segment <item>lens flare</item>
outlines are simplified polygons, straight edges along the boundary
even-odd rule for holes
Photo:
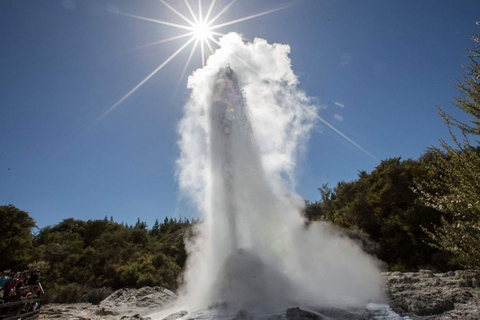
[[[144,45],[133,48],[131,49],[137,49],[186,37],[191,37],[182,46],[163,62],[145,78],[141,81],[122,97],[109,107],[95,122],[95,124],[116,108],[145,83],[155,74],[158,72],[190,44],[194,43],[190,54],[187,60],[179,82],[181,81],[197,47],[199,44],[200,50],[202,67],[205,66],[207,55],[212,55],[215,51],[211,44],[218,45],[218,41],[213,36],[223,36],[223,33],[215,32],[213,30],[255,18],[288,8],[290,6],[285,6],[225,22],[220,24],[212,25],[214,21],[220,18],[237,0],[232,0],[229,4],[224,7],[212,18],[210,18],[211,13],[215,10],[215,4],[216,0],[211,1],[206,15],[203,15],[201,0],[198,0],[198,13],[196,14],[192,8],[189,1],[185,0],[185,4],[190,14],[193,21],[188,18],[164,0],[159,1],[188,24],[185,25],[151,18],[123,12],[116,9],[108,9],[109,12],[140,20],[188,31],[179,35]],[[206,46],[209,52],[204,51]]]
[[[206,23],[199,23],[195,25],[193,29],[194,37],[202,41],[208,40],[212,35],[212,33],[210,29]]]

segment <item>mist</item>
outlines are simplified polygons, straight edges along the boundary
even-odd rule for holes
[[[231,33],[220,39],[220,47],[208,60],[206,66],[195,71],[188,80],[191,97],[184,109],[184,115],[178,126],[180,155],[177,163],[177,175],[181,191],[191,199],[201,214],[202,223],[195,226],[194,235],[186,240],[188,259],[179,303],[192,309],[198,309],[221,306],[232,312],[243,309],[269,311],[298,305],[350,307],[365,306],[368,302],[384,302],[379,261],[363,252],[360,246],[328,223],[316,222],[306,226],[302,211],[305,202],[295,191],[295,172],[297,163],[306,150],[310,133],[315,124],[316,106],[308,96],[298,88],[299,82],[292,69],[289,45],[268,43],[261,38],[245,43],[239,34]]]

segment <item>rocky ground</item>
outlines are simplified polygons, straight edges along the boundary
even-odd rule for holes
[[[398,314],[409,315],[412,319],[425,320],[449,320],[453,319],[470,320],[480,320],[480,271],[459,271],[443,273],[433,273],[428,270],[422,270],[417,273],[403,273],[397,272],[384,274],[386,281],[387,292],[390,298],[390,305]]]
[[[127,288],[116,291],[104,300],[98,305],[93,305],[89,303],[59,304],[49,304],[42,306],[40,314],[40,320],[44,319],[75,320],[114,320],[121,319],[128,320],[141,319],[147,315],[152,313],[157,312],[171,303],[177,298],[176,294],[167,289],[159,287],[144,287],[139,289]]]
[[[396,313],[414,320],[480,320],[480,271],[459,271],[443,273],[433,273],[427,269],[416,273],[406,273],[394,272],[382,273],[386,283],[386,290],[390,298],[390,306]],[[42,307],[40,316],[40,320],[52,319],[79,320],[112,320],[116,319],[131,320],[144,320],[146,316],[160,310],[175,300],[176,294],[166,289],[145,287],[140,289],[123,289],[115,292],[97,306],[88,303],[72,304],[50,304]],[[290,320],[300,320],[304,319],[321,320],[325,318],[299,309],[293,308],[286,312],[286,318]],[[353,318],[353,314],[349,319],[369,319],[368,314],[362,315],[357,315]],[[174,320],[186,313],[180,313],[167,319]],[[329,319],[335,318],[334,314],[329,314]]]

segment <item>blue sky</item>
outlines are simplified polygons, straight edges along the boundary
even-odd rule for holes
[[[177,125],[189,93],[186,87],[186,77],[180,78],[190,50],[186,49],[111,112],[97,121],[105,111],[147,76],[184,43],[183,39],[137,49],[132,48],[178,35],[179,29],[113,13],[118,12],[178,23],[182,20],[158,0],[1,0],[0,5],[0,204],[12,204],[30,213],[40,227],[55,224],[66,218],[101,219],[106,216],[131,224],[139,217],[151,227],[156,218],[197,216],[195,210],[179,193],[175,173],[175,162],[179,155]],[[438,138],[449,139],[448,130],[437,114],[436,104],[455,115],[462,116],[450,104],[457,92],[453,85],[467,59],[467,50],[474,44],[467,37],[480,29],[475,23],[480,17],[480,1],[419,1],[265,0],[237,0],[217,22],[233,20],[286,5],[292,5],[287,9],[219,29],[223,34],[234,30],[250,41],[257,37],[291,46],[292,66],[300,81],[300,87],[319,105],[319,115],[374,156],[366,154],[320,122],[315,125],[306,151],[297,167],[298,194],[311,201],[319,199],[317,188],[327,181],[332,187],[338,182],[355,180],[359,170],[371,171],[384,159],[393,157],[418,158],[430,145],[438,145]],[[187,74],[202,65],[198,51],[188,67]],[[164,0],[188,16],[184,1]],[[231,1],[216,0],[217,12]],[[202,0],[205,12],[211,1]],[[190,0],[193,8],[199,2]]]

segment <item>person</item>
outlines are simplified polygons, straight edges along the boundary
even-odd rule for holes
[[[21,286],[17,292],[17,300],[25,300],[28,293],[28,288],[23,286],[22,287]]]
[[[0,304],[4,302],[4,291],[3,287],[0,287]]]
[[[33,271],[28,279],[27,284],[30,292],[33,292],[35,286],[39,280],[40,272],[37,268],[35,271]]]
[[[15,288],[13,288],[9,290],[8,294],[5,298],[4,301],[7,302],[12,302],[16,301],[16,296],[17,296]]]
[[[11,290],[13,289],[16,293],[17,281],[19,280],[15,277],[14,277],[10,279],[9,280],[7,283],[5,292],[9,295]]]
[[[7,284],[10,279],[10,277],[8,275],[9,272],[7,271],[3,271],[2,276],[1,278],[0,276],[0,287],[2,287],[4,291],[5,291]]]
[[[40,291],[40,286],[38,284],[34,287],[34,291],[33,291],[36,296],[34,297],[36,298],[40,298],[42,294],[41,289]]]
[[[24,288],[25,283],[25,279],[24,275],[19,272],[18,274],[17,272],[17,282],[16,289],[18,293],[23,286]]]
[[[39,284],[38,284],[34,287],[34,291],[32,299],[39,298],[41,298],[42,294],[42,291]],[[40,302],[38,301],[34,303],[33,307],[33,311],[38,310],[36,309],[40,308]]]

